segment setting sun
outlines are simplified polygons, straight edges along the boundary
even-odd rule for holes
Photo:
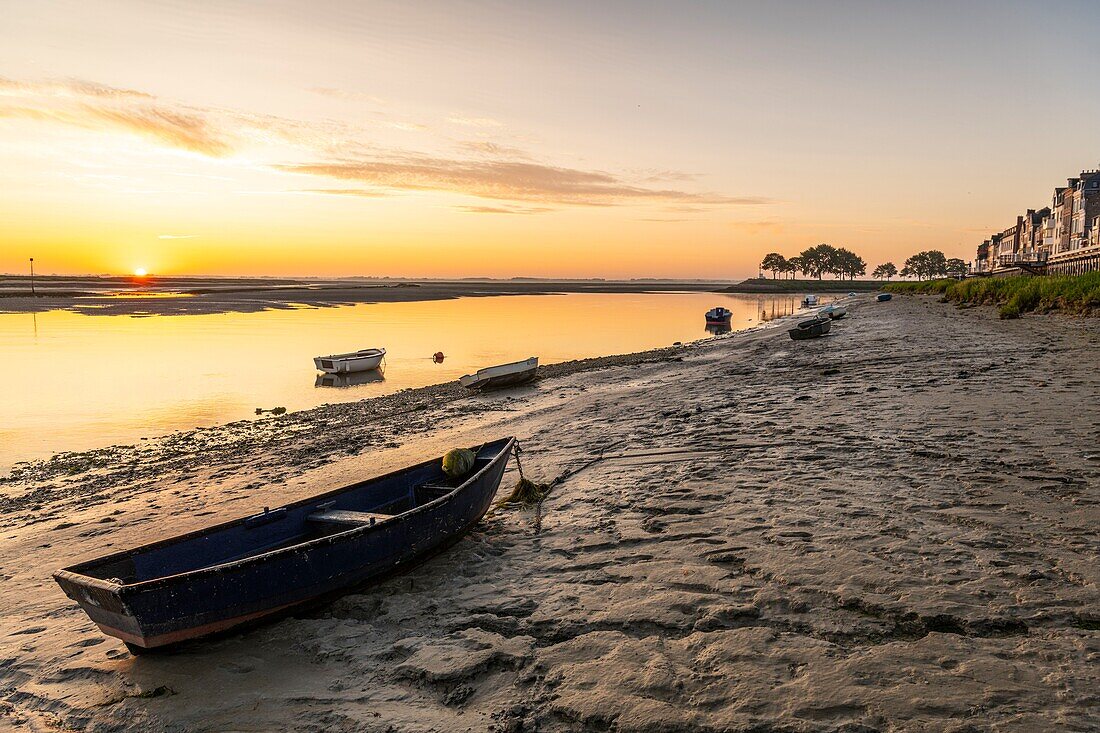
[[[134,269],[133,273],[135,277],[145,277],[147,274],[147,270],[144,268],[139,267],[139,268]]]

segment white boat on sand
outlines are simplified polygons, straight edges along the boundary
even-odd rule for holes
[[[386,353],[385,348],[371,348],[354,352],[315,357],[314,362],[317,369],[324,372],[334,374],[340,374],[373,370],[379,367]]]
[[[462,386],[474,390],[484,390],[501,388],[526,383],[534,378],[538,367],[538,357],[531,357],[526,360],[479,369],[476,374],[462,376],[459,381]]]

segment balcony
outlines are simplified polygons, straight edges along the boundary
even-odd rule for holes
[[[1083,239],[1072,241],[1067,245],[1063,247],[1059,247],[1050,260],[1057,261],[1076,258],[1083,256],[1100,254],[1100,242],[1093,238],[1091,239]]]

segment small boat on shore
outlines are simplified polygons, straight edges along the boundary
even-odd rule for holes
[[[378,368],[386,354],[386,350],[382,348],[371,348],[354,352],[315,357],[314,362],[317,369],[326,373],[339,374],[368,371]]]
[[[716,324],[729,323],[732,317],[732,311],[723,307],[719,306],[706,312],[705,317],[707,324]]]
[[[518,385],[531,381],[536,375],[538,364],[538,357],[530,357],[529,359],[480,369],[475,374],[462,376],[459,381],[462,386],[469,389],[483,391]]]
[[[813,319],[801,322],[794,328],[788,330],[791,340],[802,340],[816,338],[828,334],[831,328],[832,319],[826,317],[818,317]]]
[[[515,438],[506,437],[474,449],[475,459],[469,473],[454,480],[445,475],[440,457],[405,469],[219,525],[67,567],[53,574],[56,581],[105,634],[122,639],[133,654],[221,632],[245,624],[279,616],[335,597],[350,588],[411,567],[459,539],[484,516],[500,484]]]
[[[892,293],[881,293],[876,296],[876,300],[879,302],[886,302],[892,300]]]
[[[816,307],[819,302],[818,296],[811,294],[805,296],[800,305],[804,308]]]
[[[845,317],[847,314],[846,306],[830,305],[823,308],[818,315],[826,316],[833,320],[838,320]]]

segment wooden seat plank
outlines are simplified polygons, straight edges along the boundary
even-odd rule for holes
[[[308,517],[309,521],[356,525],[370,525],[390,519],[394,515],[357,511],[329,509],[312,513]]]

